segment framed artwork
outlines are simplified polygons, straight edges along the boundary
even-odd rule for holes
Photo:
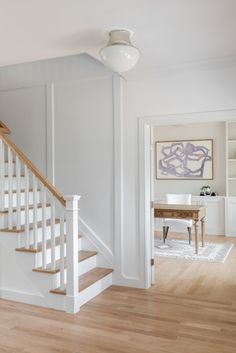
[[[187,179],[191,180],[208,180],[213,179],[213,139],[207,140],[194,140],[172,141],[164,141],[156,142],[156,178],[168,180],[168,179],[181,180]]]

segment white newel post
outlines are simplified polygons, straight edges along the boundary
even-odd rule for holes
[[[66,203],[66,257],[67,275],[66,298],[66,312],[70,313],[74,313],[78,312],[80,308],[79,301],[79,288],[78,265],[78,210],[78,202],[81,196],[75,195],[65,197]]]

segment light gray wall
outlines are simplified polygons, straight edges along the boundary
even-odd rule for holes
[[[218,123],[190,124],[186,125],[174,125],[154,127],[154,141],[172,141],[209,139],[213,139],[213,166],[214,176],[213,180],[157,180],[155,173],[154,180],[154,194],[156,198],[163,196],[167,193],[189,193],[193,195],[199,195],[200,189],[203,185],[211,185],[212,191],[216,191],[220,195],[225,195],[226,193],[226,131],[224,122]]]
[[[12,130],[11,137],[15,144],[24,151],[27,155],[38,167],[43,173],[46,173],[46,162],[47,158],[46,141],[46,101],[45,86],[38,86],[34,87],[22,88],[3,91],[0,91],[0,119]]]
[[[112,82],[111,77],[101,79],[55,85],[55,176],[56,184],[63,194],[70,194],[77,193],[82,195],[80,203],[80,213],[84,221],[91,226],[111,250],[113,246],[113,143],[113,125]]]
[[[75,55],[33,62],[2,67],[0,67],[0,90],[6,90],[48,84],[46,83],[69,82],[86,79],[92,79],[110,75],[110,72],[101,64],[85,53],[79,55]]]
[[[68,57],[48,60],[0,68],[0,119],[7,124],[12,130],[11,138],[50,179],[55,172],[55,184],[64,195],[71,194],[78,194],[82,196],[80,203],[80,211],[83,219],[112,252],[113,250],[113,224],[114,220],[113,191],[113,77],[110,71],[87,55],[75,55]]]

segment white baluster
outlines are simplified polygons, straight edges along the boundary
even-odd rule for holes
[[[45,187],[43,184],[41,189],[42,197],[42,266],[45,270],[47,266],[47,250],[46,246],[47,240],[46,231],[46,192]]]
[[[66,253],[67,277],[66,300],[66,311],[70,313],[74,313],[78,312],[80,308],[79,303],[79,293],[78,295],[79,288],[78,265],[78,201],[80,198],[80,196],[74,195],[72,196],[68,196],[64,199],[66,199]]]
[[[5,207],[5,170],[5,156],[4,149],[5,151],[5,146],[1,138],[0,140],[0,194],[1,192],[0,207],[2,211],[3,211]]]
[[[55,251],[55,202],[53,198],[51,201],[51,258],[52,270],[55,270],[56,266]]]
[[[35,175],[33,173],[33,245],[34,249],[37,249],[38,239],[38,225],[37,227],[38,221],[37,211],[38,209],[38,201],[37,180]]]
[[[16,158],[16,204],[17,222],[17,226],[16,224],[17,230],[20,230],[21,228],[21,187],[20,183],[21,177],[21,165],[20,160],[17,155]]]
[[[65,250],[64,252],[65,244],[65,237],[64,222],[65,224],[64,217],[64,212],[63,212],[60,218],[60,289],[63,290],[65,289],[65,278],[64,274],[65,266],[64,260],[65,256]]]
[[[9,146],[8,149],[8,228],[11,229],[13,228],[13,196],[12,179],[13,172],[12,167],[12,152]]]
[[[25,177],[25,228],[26,244],[26,248],[29,248],[30,246],[30,242],[29,225],[29,172],[27,167],[26,165],[24,169]]]

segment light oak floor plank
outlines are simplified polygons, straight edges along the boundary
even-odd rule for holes
[[[82,307],[78,314],[72,315],[52,310],[8,301],[0,300],[0,352],[40,353],[137,353],[236,353],[236,239],[220,237],[207,237],[212,241],[223,241],[235,244],[225,264],[213,264],[156,258],[156,285],[148,290],[112,286],[94,299]]]

